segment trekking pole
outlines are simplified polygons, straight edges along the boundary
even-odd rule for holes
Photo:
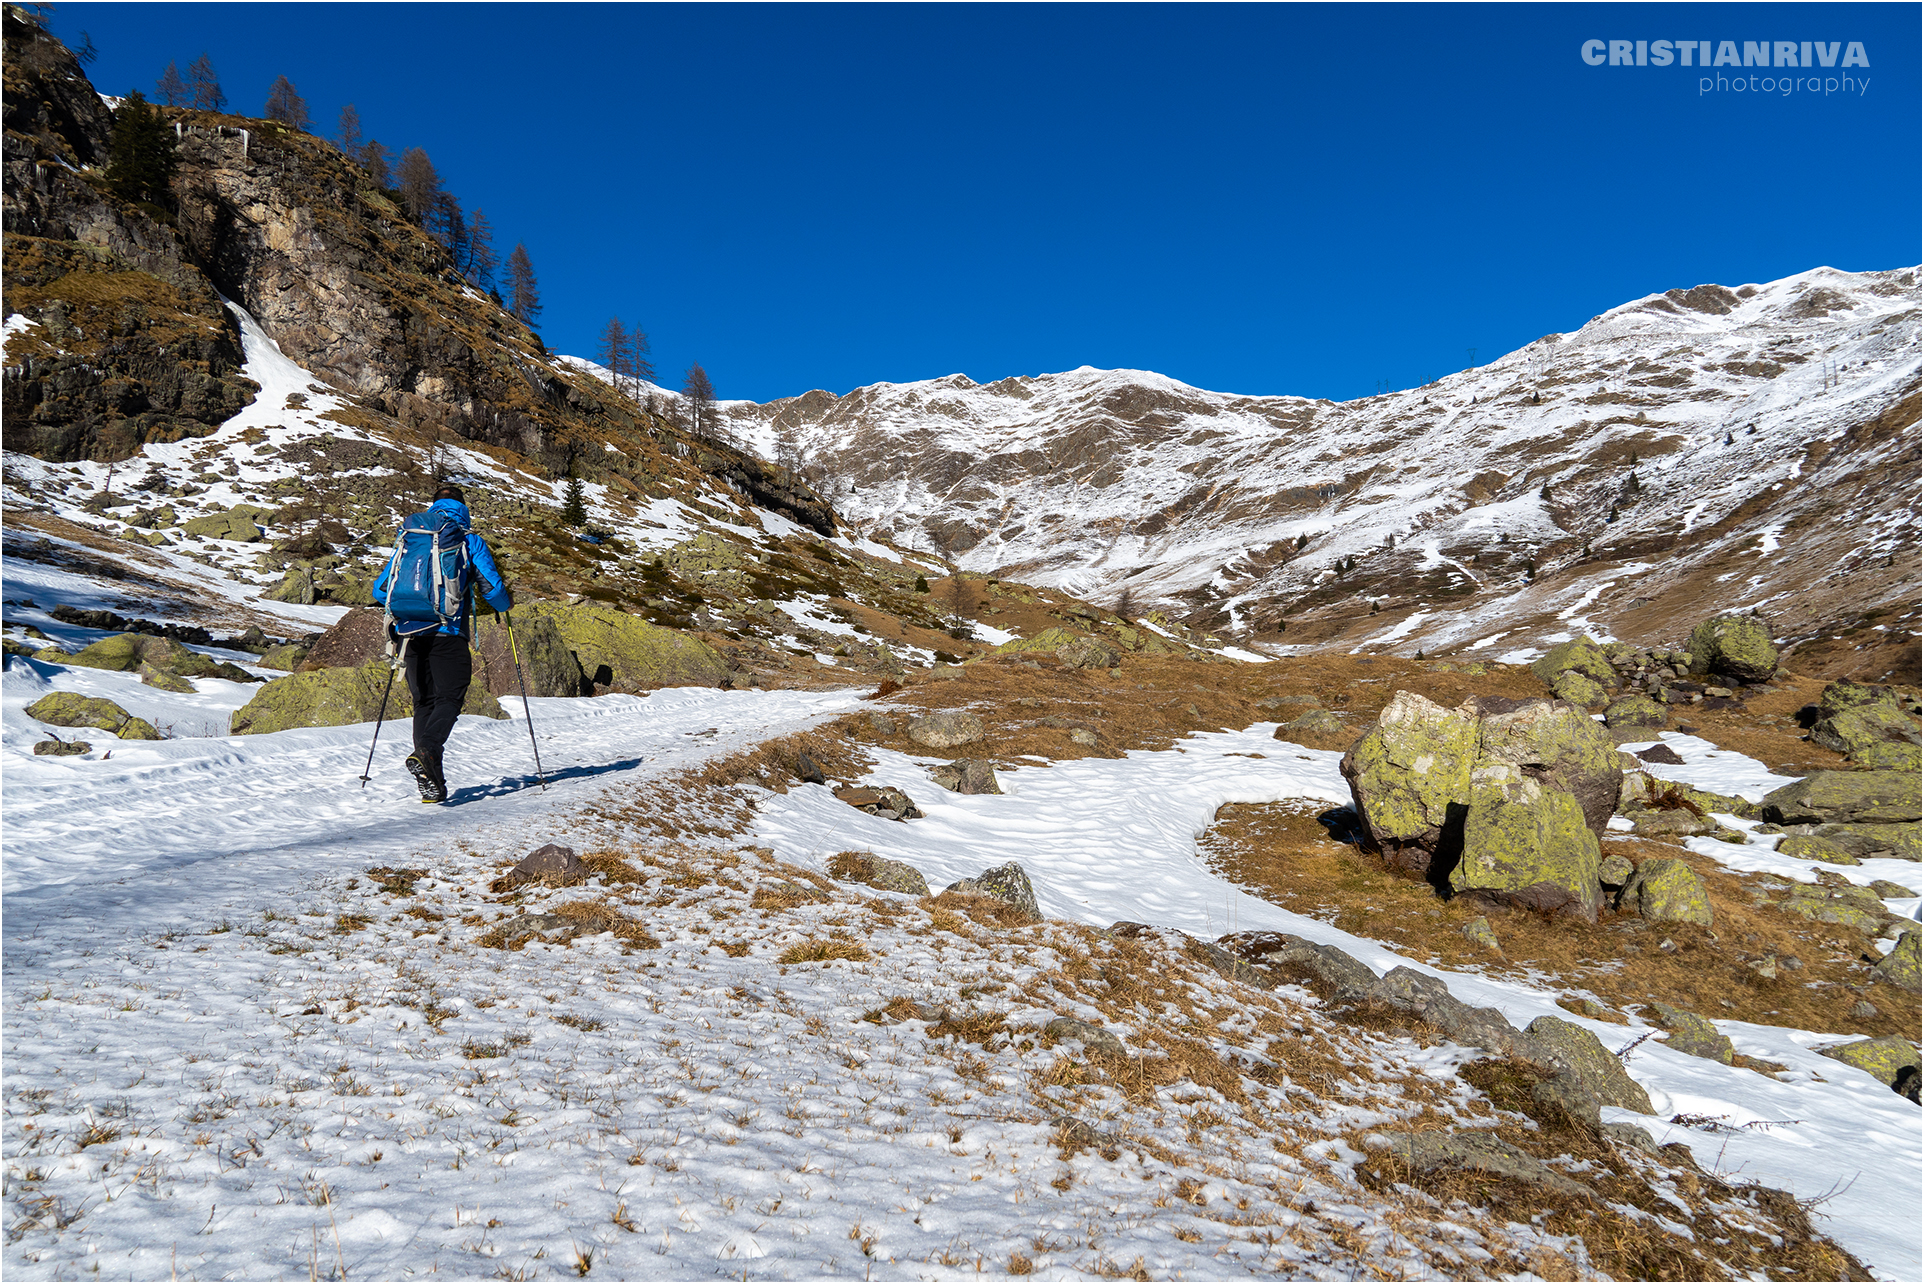
[[[390,661],[390,671],[379,710],[373,739],[370,746],[368,761],[360,778],[363,790],[371,777],[371,766],[378,741],[379,733],[385,717],[385,711],[391,692],[396,671],[401,668],[408,640],[404,639],[401,645],[400,653]]]
[[[512,622],[512,613],[504,613],[511,649],[511,654],[516,670],[518,683],[524,704],[524,715],[528,725],[531,743],[537,768],[537,775],[541,790],[545,792],[545,778],[540,759],[538,746],[532,724],[532,717]]]

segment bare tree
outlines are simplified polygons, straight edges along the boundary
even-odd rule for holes
[[[424,148],[408,148],[402,155],[396,173],[397,185],[409,214],[418,224],[425,225],[441,191],[441,180]]]
[[[393,186],[392,166],[390,150],[378,141],[370,139],[362,149],[358,159],[376,187],[384,192]]]
[[[695,363],[688,368],[682,391],[690,431],[695,435],[720,440],[719,421],[712,384],[701,364]]]
[[[638,324],[629,328],[627,335],[627,374],[634,384],[631,394],[639,399],[642,393],[641,385],[645,381],[651,382],[657,377],[651,358],[652,349],[647,333]]]
[[[472,212],[468,227],[468,250],[466,276],[478,286],[492,288],[499,260],[492,246],[492,226],[483,211],[478,208]]]
[[[263,113],[265,117],[292,128],[305,131],[309,127],[310,120],[306,103],[286,76],[278,76],[271,88]]]
[[[356,106],[350,102],[342,108],[339,116],[336,141],[345,155],[352,159],[359,157],[363,140],[359,115]]]
[[[190,93],[188,86],[182,77],[175,62],[170,61],[156,84],[156,97],[159,102],[169,107],[177,107],[188,101]]]
[[[626,326],[617,318],[610,318],[603,330],[597,349],[597,357],[614,378],[614,385],[618,392],[628,393],[626,383],[629,372],[629,336]]]
[[[518,242],[508,258],[509,288],[509,311],[531,329],[536,328],[542,309],[535,272],[524,244]]]
[[[225,109],[227,102],[215,69],[208,54],[204,52],[190,66],[187,73],[188,82],[193,94],[192,105],[195,109],[219,112]]]
[[[1134,598],[1132,586],[1126,583],[1119,594],[1115,608],[1115,613],[1120,617],[1126,620],[1135,620],[1138,609]]]

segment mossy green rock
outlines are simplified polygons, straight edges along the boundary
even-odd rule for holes
[[[1052,626],[1029,638],[1016,638],[994,648],[994,654],[1005,654],[1021,652],[1055,652],[1060,648],[1077,643],[1078,635],[1067,629]]]
[[[1646,1091],[1627,1074],[1622,1063],[1590,1032],[1577,1024],[1546,1014],[1535,1019],[1526,1028],[1535,1045],[1533,1057],[1551,1059],[1572,1072],[1601,1103],[1649,1115],[1655,1113]]]
[[[1874,976],[1880,981],[1896,986],[1915,995],[1921,987],[1920,956],[1920,934],[1914,931],[1901,934],[1896,945],[1873,969]]]
[[[1701,878],[1684,862],[1670,857],[1641,862],[1618,895],[1619,908],[1634,909],[1642,919],[1655,922],[1679,922],[1711,926],[1714,918],[1712,905]]]
[[[1572,795],[1580,805],[1586,824],[1595,835],[1601,836],[1618,804],[1624,773],[1616,744],[1603,726],[1582,711],[1544,701],[1533,701],[1516,708],[1483,714],[1478,726],[1480,760],[1526,768],[1542,783]]]
[[[1778,651],[1771,639],[1769,628],[1761,618],[1748,615],[1726,615],[1707,620],[1695,628],[1689,640],[1690,671],[1696,675],[1716,674],[1747,683],[1763,683],[1772,679],[1778,663]]]
[[[1478,751],[1478,724],[1460,711],[1448,710],[1415,693],[1399,691],[1376,723],[1345,755],[1339,768],[1348,782],[1371,846],[1380,850],[1395,868],[1423,877],[1428,871],[1432,846],[1451,816],[1451,807],[1469,799],[1471,770]]]
[[[1812,728],[1810,735],[1812,741],[1847,756],[1864,766],[1917,772],[1919,765],[1920,728],[1915,721],[1888,701],[1853,705],[1822,716]]]
[[[1780,841],[1775,851],[1780,855],[1796,860],[1850,866],[1862,864],[1861,859],[1845,849],[1830,841],[1816,836],[1790,835]]]
[[[53,692],[25,708],[26,715],[51,726],[71,728],[85,727],[108,731],[123,740],[159,740],[163,737],[152,724],[131,714],[111,700],[68,692]]]
[[[1487,764],[1475,769],[1471,797],[1464,824],[1462,857],[1449,876],[1453,892],[1476,895],[1526,910],[1572,916],[1594,923],[1601,903],[1599,876],[1600,846],[1575,797],[1567,792],[1544,787],[1510,764]]]
[[[1585,674],[1572,670],[1567,670],[1557,675],[1549,685],[1558,699],[1588,708],[1603,705],[1609,700],[1609,693],[1603,685]]]
[[[729,673],[726,659],[699,639],[601,604],[568,604],[538,601],[517,609],[517,633],[523,619],[544,618],[553,621],[587,680],[596,686],[622,692],[641,692],[666,687],[691,686],[718,687]]]
[[[1769,793],[1761,803],[1766,818],[1781,824],[1918,822],[1920,818],[1920,778],[1916,772],[1880,771],[1850,772],[1820,772]]]
[[[1607,687],[1616,687],[1619,683],[1618,675],[1602,648],[1588,636],[1581,637],[1556,645],[1542,657],[1531,663],[1532,672],[1547,685],[1554,687],[1558,676],[1567,671],[1573,671]]]
[[[240,682],[256,681],[252,676],[230,663],[213,660],[173,640],[144,634],[124,633],[99,640],[73,655],[64,657],[58,662],[72,666],[124,672],[152,670],[177,677],[217,677]],[[191,687],[171,687],[167,690],[192,691]]]
[[[385,660],[374,660],[357,667],[324,669],[294,674],[268,682],[246,705],[235,711],[230,720],[230,735],[263,734],[298,728],[352,725],[376,720],[391,673]],[[507,717],[496,699],[481,683],[470,683],[461,713],[499,719]],[[413,716],[412,702],[404,679],[396,676],[387,704],[387,719],[404,720]]]
[[[484,616],[475,620],[471,633],[471,645],[478,658],[475,678],[500,698],[519,697],[524,681],[528,697],[577,697],[589,690],[582,669],[559,625],[553,618],[539,614],[525,614],[516,621],[512,646],[503,616]],[[515,661],[518,652],[521,672],[518,679]]]
[[[292,672],[308,656],[308,648],[302,645],[290,643],[271,648],[259,656],[258,664],[262,667],[288,672]]]
[[[1823,1056],[1834,1059],[1865,1072],[1887,1087],[1894,1087],[1901,1071],[1908,1067],[1920,1067],[1920,1052],[1900,1035],[1886,1035],[1813,1050]]]
[[[190,519],[181,525],[186,535],[243,542],[254,542],[263,539],[263,533],[257,521],[271,515],[275,511],[250,505],[240,505],[220,513]]]
[[[1664,1044],[1690,1055],[1729,1064],[1734,1058],[1735,1050],[1729,1038],[1720,1033],[1710,1021],[1700,1016],[1662,1002],[1656,1002],[1651,1006],[1656,1023],[1671,1032]]]
[[[165,691],[184,694],[192,694],[197,690],[190,680],[144,663],[138,670],[143,684]]]
[[[1642,695],[1623,696],[1610,704],[1603,713],[1606,727],[1611,729],[1624,728],[1662,727],[1666,719],[1666,707],[1659,702]]]
[[[1921,860],[1921,827],[1917,824],[1834,824],[1817,825],[1814,834],[1862,859],[1884,858],[1917,861]]]
[[[1801,884],[1793,887],[1785,898],[1777,903],[1779,910],[1814,922],[1833,924],[1849,928],[1871,939],[1880,936],[1891,917],[1876,894],[1869,889],[1853,888],[1828,888]]]

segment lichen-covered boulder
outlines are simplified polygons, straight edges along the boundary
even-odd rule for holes
[[[1852,929],[1869,938],[1878,938],[1893,919],[1876,892],[1868,888],[1853,886],[1828,887],[1809,884],[1794,884],[1776,905],[1783,912],[1818,923],[1835,924]]]
[[[1413,692],[1397,691],[1375,724],[1342,758],[1339,769],[1350,786],[1368,846],[1382,853],[1392,867],[1418,877],[1427,877],[1439,839],[1447,825],[1461,822],[1462,810],[1468,806],[1471,773],[1478,751],[1478,723],[1463,711],[1446,709]]]
[[[991,763],[981,759],[961,759],[930,769],[929,776],[932,781],[949,791],[967,795],[1003,794]]]
[[[1067,667],[1083,669],[1109,669],[1121,664],[1121,653],[1118,648],[1097,637],[1090,636],[1077,639],[1056,649],[1055,654]]]
[[[1795,834],[1784,837],[1775,849],[1778,854],[1798,861],[1814,861],[1830,864],[1850,866],[1862,864],[1861,858],[1829,840],[1816,836]]]
[[[158,668],[150,664],[142,664],[138,671],[143,684],[161,690],[183,694],[192,694],[197,690],[190,680],[175,674]]]
[[[1029,638],[1015,638],[994,648],[994,654],[1005,654],[1031,652],[1055,653],[1061,648],[1075,644],[1080,637],[1068,629],[1052,626]]]
[[[1272,735],[1274,739],[1321,749],[1332,749],[1345,746],[1355,740],[1354,730],[1342,715],[1319,707],[1281,724]]]
[[[1918,724],[1890,701],[1856,704],[1823,714],[1813,726],[1810,735],[1812,741],[1840,753],[1865,766],[1917,773],[1920,762],[1920,730]]]
[[[831,857],[828,863],[828,874],[839,881],[864,884],[877,889],[919,896],[927,896],[930,888],[921,872],[907,863],[879,857],[870,852],[844,852]]]
[[[1599,881],[1607,889],[1614,890],[1621,889],[1632,877],[1635,867],[1628,857],[1621,854],[1608,854],[1601,859],[1599,867]]]
[[[26,707],[24,712],[30,717],[55,727],[101,729],[123,740],[163,740],[160,732],[148,721],[134,716],[110,699],[57,691],[43,697]]]
[[[171,639],[139,633],[123,633],[99,640],[78,652],[61,659],[60,663],[71,666],[123,672],[150,669],[178,678],[197,677],[218,677],[241,682],[259,681],[233,664],[214,660]]]
[[[1673,858],[1646,860],[1638,866],[1617,897],[1620,908],[1634,908],[1640,917],[1648,921],[1693,923],[1709,927],[1713,922],[1713,907],[1701,879],[1685,862]]]
[[[1698,1015],[1659,1001],[1650,1005],[1655,1023],[1670,1032],[1664,1043],[1680,1052],[1730,1065],[1736,1053],[1730,1039],[1718,1031],[1710,1021]]]
[[[1646,1115],[1654,1114],[1653,1106],[1645,1090],[1627,1074],[1621,1061],[1605,1048],[1591,1032],[1577,1024],[1546,1014],[1535,1019],[1525,1028],[1534,1045],[1532,1052],[1537,1059],[1551,1061],[1572,1073],[1599,1102]]]
[[[1614,730],[1621,728],[1661,728],[1666,720],[1666,709],[1664,705],[1646,696],[1638,695],[1626,695],[1612,702],[1603,713],[1606,727]]]
[[[390,670],[385,661],[375,660],[357,667],[301,672],[270,681],[248,703],[230,716],[231,735],[262,734],[304,727],[342,726],[374,721],[381,709],[384,691],[388,690]],[[480,683],[470,683],[461,713],[499,719],[507,717],[496,699]],[[399,721],[413,716],[412,702],[405,680],[397,675],[388,694],[386,718]]]
[[[1865,1072],[1887,1087],[1896,1089],[1902,1074],[1908,1067],[1916,1071],[1921,1065],[1919,1050],[1900,1035],[1886,1035],[1813,1050],[1821,1055],[1836,1060]]]
[[[1882,858],[1921,861],[1921,827],[1916,824],[1855,824],[1832,823],[1812,826],[1812,834],[1862,859]]]
[[[470,641],[477,658],[476,679],[498,698],[519,697],[524,689],[529,697],[579,697],[588,689],[581,667],[556,621],[545,615],[529,614],[516,621],[512,646],[504,616],[498,615],[479,617],[473,622]],[[516,666],[517,652],[520,664],[519,679]]]
[[[1767,794],[1761,805],[1766,819],[1782,824],[1919,822],[1920,818],[1920,776],[1914,772],[1878,771],[1850,772],[1835,771],[1817,773]]]
[[[186,535],[242,542],[258,542],[264,537],[258,521],[271,515],[274,510],[243,504],[222,512],[189,519],[181,527]]]
[[[984,735],[984,725],[978,716],[959,711],[943,711],[912,719],[908,724],[907,735],[914,743],[936,749],[946,749],[980,740]]]
[[[1531,664],[1532,673],[1548,685],[1554,686],[1558,675],[1567,672],[1578,673],[1605,687],[1616,687],[1619,683],[1617,672],[1602,648],[1588,636],[1580,637],[1554,646],[1545,655]]]
[[[1722,813],[1756,821],[1764,815],[1762,807],[1740,797],[1723,795],[1654,776],[1642,771],[1628,771],[1623,774],[1619,795],[1619,810],[1627,816],[1634,816],[1638,809],[1660,809],[1688,805],[1706,813]]]
[[[1589,708],[1606,704],[1610,694],[1604,686],[1587,675],[1574,671],[1567,670],[1557,675],[1550,685],[1555,697],[1575,705]]]
[[[1482,761],[1510,764],[1525,770],[1539,782],[1575,796],[1592,833],[1601,837],[1618,803],[1623,775],[1616,744],[1603,727],[1580,710],[1551,701],[1513,702],[1484,698],[1474,701],[1482,716],[1479,725],[1479,756]]]
[[[1599,876],[1600,847],[1576,799],[1565,791],[1545,788],[1510,764],[1488,763],[1476,767],[1464,825],[1462,856],[1448,878],[1453,891],[1537,912],[1566,915],[1594,923],[1601,903]]]
[[[293,672],[306,658],[309,653],[309,649],[299,644],[290,643],[274,647],[261,654],[257,663],[262,667],[288,672]]]
[[[1687,646],[1691,656],[1690,672],[1697,675],[1713,674],[1744,683],[1762,683],[1771,680],[1777,668],[1778,654],[1765,621],[1754,615],[1724,615],[1703,622],[1694,629]]]
[[[1016,862],[1008,862],[1001,866],[986,870],[973,877],[958,881],[949,886],[948,891],[995,898],[1015,906],[1026,922],[1041,922],[1043,918],[1031,883],[1022,866]]]
[[[1907,993],[1917,995],[1921,985],[1920,954],[1920,934],[1916,931],[1902,932],[1893,948],[1872,970],[1877,980],[1894,986]]]
[[[524,619],[543,617],[552,620],[574,655],[584,677],[597,688],[623,692],[642,692],[665,687],[689,686],[718,687],[728,675],[727,659],[699,639],[605,605],[588,603],[570,604],[534,600],[517,609],[518,636]]]

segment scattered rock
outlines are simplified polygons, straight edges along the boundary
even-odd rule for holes
[[[907,863],[879,857],[869,852],[844,852],[830,858],[827,868],[830,877],[842,882],[860,883],[881,890],[920,896],[929,895],[929,886],[921,872]]]
[[[151,669],[176,678],[217,677],[231,681],[253,683],[261,680],[232,664],[213,660],[170,638],[129,632],[99,640],[60,662],[71,666],[123,672]]]
[[[1009,862],[952,884],[946,891],[996,898],[1015,906],[1022,914],[1026,922],[1036,923],[1043,920],[1030,879],[1019,863]]]
[[[134,716],[111,700],[68,692],[53,692],[28,705],[24,712],[30,717],[53,726],[73,728],[93,728],[110,732],[122,740],[162,740],[160,732],[148,721]]]
[[[566,943],[574,937],[580,925],[559,915],[542,913],[538,914],[521,914],[493,923],[483,935],[498,940],[505,948],[514,949],[530,938],[554,944]]]
[[[804,749],[798,755],[795,767],[795,775],[800,782],[814,784],[827,784],[827,779],[822,769],[808,750]]]
[[[1920,818],[1920,778],[1917,772],[1879,771],[1844,772],[1830,771],[1817,773],[1767,794],[1761,805],[1766,819],[1783,825],[1807,823],[1872,823],[1919,822]]]
[[[1726,796],[1651,775],[1642,771],[1626,771],[1622,776],[1617,809],[1628,817],[1640,808],[1660,810],[1681,807],[1691,808],[1701,813],[1721,813],[1754,820],[1762,816],[1762,806],[1736,796]]]
[[[1551,1190],[1588,1200],[1596,1195],[1589,1187],[1554,1171],[1538,1159],[1502,1140],[1493,1132],[1482,1130],[1465,1130],[1453,1132],[1381,1133],[1382,1152],[1405,1164],[1413,1174],[1426,1174],[1443,1170],[1461,1170]]]
[[[1338,736],[1348,731],[1348,725],[1342,715],[1323,709],[1315,709],[1279,726],[1273,734],[1273,739],[1296,742],[1306,737],[1319,738]]]
[[[88,742],[51,739],[37,742],[33,745],[33,753],[38,756],[71,756],[84,754],[90,751],[92,747]]]
[[[1920,953],[1920,934],[1914,931],[1901,933],[1896,944],[1872,970],[1876,980],[1894,986],[1907,993],[1915,995],[1919,992],[1921,984]]]
[[[969,795],[1002,794],[992,764],[983,759],[962,759],[930,769],[929,778],[943,788],[952,792]]]
[[[1655,1001],[1652,1006],[1657,1024],[1670,1032],[1665,1044],[1689,1055],[1728,1064],[1732,1062],[1735,1051],[1729,1038],[1723,1035],[1704,1017]]]
[[[1094,731],[1086,728],[1076,728],[1070,731],[1070,738],[1074,743],[1088,747],[1094,747],[1099,741]]]
[[[1644,762],[1676,766],[1682,766],[1686,760],[1667,744],[1659,743],[1637,753],[1636,757]]]
[[[1881,1084],[1901,1092],[1900,1082],[1904,1072],[1910,1070],[1914,1094],[1921,1060],[1918,1049],[1899,1035],[1887,1035],[1812,1050],[1822,1056],[1834,1059],[1866,1072]]]
[[[1056,649],[1054,654],[1068,666],[1075,669],[1110,669],[1120,664],[1121,656],[1119,649],[1097,637],[1092,636],[1079,638]]]
[[[1662,727],[1666,719],[1666,710],[1663,704],[1642,695],[1626,695],[1611,703],[1604,712],[1605,724],[1610,729],[1634,729]],[[1671,758],[1650,759],[1646,761],[1682,763],[1682,759],[1666,748]]]
[[[312,568],[297,566],[287,570],[280,585],[263,596],[268,600],[300,605],[310,605],[318,601]]]
[[[1617,687],[1619,679],[1615,668],[1602,648],[1588,636],[1581,637],[1554,646],[1542,657],[1531,663],[1532,672],[1543,682],[1555,689],[1557,679],[1564,673],[1575,673],[1592,681],[1594,685]]]
[[[1790,828],[1792,833],[1807,833],[1827,841],[1864,860],[1880,858],[1920,861],[1921,830],[1918,824],[1853,824],[1829,823],[1812,826]]]
[[[1079,1041],[1088,1051],[1121,1058],[1127,1055],[1127,1048],[1116,1035],[1093,1023],[1070,1017],[1058,1017],[1047,1023],[1043,1031],[1049,1039],[1059,1042]]]
[[[1775,904],[1780,910],[1815,922],[1836,924],[1853,929],[1874,939],[1882,934],[1888,921],[1894,918],[1885,909],[1880,898],[1870,888],[1832,887],[1801,883],[1793,885],[1784,898]]]
[[[1443,838],[1447,827],[1461,834],[1462,816],[1468,805],[1471,769],[1478,755],[1477,723],[1460,711],[1448,710],[1413,692],[1397,691],[1375,724],[1345,755],[1339,767],[1351,788],[1366,845],[1382,854],[1392,868],[1419,878],[1428,877],[1437,849],[1453,846]]]
[[[1528,1043],[1496,1007],[1473,1007],[1454,997],[1441,980],[1403,965],[1386,972],[1369,990],[1367,998],[1419,1018],[1458,1043],[1480,1047],[1505,1055],[1516,1053],[1528,1056]]]
[[[1919,893],[1912,889],[1894,882],[1876,878],[1868,886],[1880,899],[1892,899],[1897,898],[1908,899],[1918,897]]]
[[[1646,860],[1638,866],[1619,894],[1617,901],[1620,908],[1634,907],[1641,918],[1655,922],[1683,922],[1710,926],[1713,922],[1713,909],[1707,892],[1699,876],[1684,861],[1674,858]]]
[[[315,641],[296,672],[315,671],[332,668],[355,667],[386,656],[388,639],[383,612],[375,608],[354,608],[345,613]]]
[[[945,711],[914,718],[909,722],[907,730],[909,739],[917,744],[936,749],[946,749],[980,740],[984,735],[984,726],[980,718],[972,714],[958,711]]]
[[[869,713],[866,720],[871,730],[878,735],[885,736],[892,736],[896,734],[898,729],[895,720],[885,715],[877,713]]]
[[[1626,809],[1625,815],[1633,824],[1633,833],[1646,837],[1677,837],[1710,835],[1720,828],[1717,823],[1697,812],[1687,809],[1638,809]]]
[[[851,786],[834,789],[835,797],[853,807],[882,819],[904,821],[923,818],[924,814],[913,802],[906,793],[894,787]]]
[[[243,504],[219,513],[193,518],[183,523],[181,528],[185,535],[242,542],[259,542],[263,537],[263,532],[257,522],[272,515],[274,510]]]
[[[1598,1102],[1648,1115],[1654,1112],[1646,1091],[1629,1076],[1620,1060],[1604,1047],[1594,1034],[1580,1026],[1548,1015],[1535,1018],[1525,1030],[1532,1042],[1532,1055],[1536,1060],[1553,1064],[1572,1074]]]
[[[412,700],[405,680],[397,675],[389,689],[390,669],[384,660],[372,660],[358,667],[303,671],[272,680],[230,718],[230,735],[262,734],[304,727],[342,726],[374,721],[381,711],[384,692],[387,698],[386,719],[399,721],[413,717]],[[508,717],[494,696],[480,683],[470,683],[461,712],[496,719]]]
[[[1486,917],[1479,916],[1460,927],[1461,934],[1473,943],[1500,955],[1502,951],[1500,942]]]
[[[1312,695],[1284,695],[1257,700],[1254,704],[1256,708],[1271,711],[1288,706],[1308,706],[1315,707],[1320,704],[1319,699]]]
[[[158,668],[150,664],[142,664],[138,671],[143,684],[160,690],[182,694],[193,694],[197,690],[190,680]]]
[[[1713,674],[1745,684],[1769,682],[1777,669],[1778,651],[1772,642],[1766,621],[1754,615],[1724,615],[1702,622],[1692,633],[1688,647],[1691,657],[1690,672],[1695,675]]]
[[[1617,805],[1623,773],[1615,743],[1597,722],[1579,710],[1552,701],[1515,702],[1489,697],[1472,699],[1464,706],[1479,713],[1480,759],[1511,764],[1542,785],[1575,797],[1582,809],[1585,823],[1594,835],[1602,836]]]
[[[1631,878],[1635,868],[1629,858],[1621,854],[1610,854],[1602,858],[1599,865],[1599,879],[1602,886],[1608,889],[1616,890],[1622,888]]]
[[[1075,644],[1079,640],[1077,635],[1064,628],[1052,626],[1029,638],[1016,638],[994,648],[993,654],[1004,654],[1034,652],[1056,652],[1061,648]]]
[[[1861,999],[1853,1003],[1848,1011],[1849,1016],[1855,1019],[1869,1019],[1877,1016],[1879,1010],[1869,1002]]]

